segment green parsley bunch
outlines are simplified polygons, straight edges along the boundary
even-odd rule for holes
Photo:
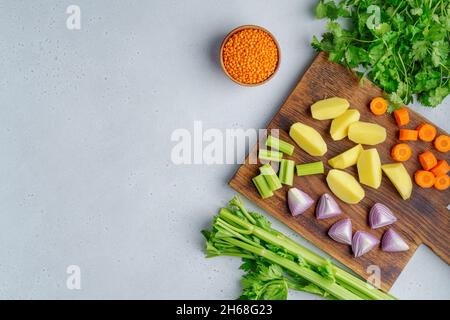
[[[325,51],[329,53],[329,60],[342,64],[353,69],[363,70],[361,74],[379,86],[386,92],[391,103],[391,110],[414,101],[414,95],[423,106],[437,107],[450,92],[450,67],[449,50],[450,16],[450,1],[446,0],[344,0],[337,3],[333,0],[320,0],[316,8],[316,17],[320,19],[328,19],[327,30],[320,40],[314,35],[312,45],[317,51]]]

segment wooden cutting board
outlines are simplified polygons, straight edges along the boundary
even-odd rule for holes
[[[449,214],[448,210],[450,189],[444,192],[433,189],[423,189],[414,185],[412,196],[408,201],[403,201],[390,181],[384,174],[381,187],[377,190],[364,186],[366,197],[357,205],[349,205],[336,198],[343,211],[339,217],[320,221],[315,218],[313,207],[299,217],[293,218],[289,213],[286,201],[288,186],[276,191],[274,196],[265,200],[261,199],[251,180],[258,172],[259,164],[249,164],[248,159],[238,170],[229,183],[231,187],[286,224],[295,231],[364,278],[368,278],[367,268],[372,265],[378,265],[381,270],[382,289],[389,290],[420,244],[425,244],[446,262],[450,263],[449,240]],[[306,72],[289,97],[269,124],[267,129],[280,129],[280,138],[295,145],[288,135],[290,126],[297,121],[311,126],[320,132],[329,147],[325,156],[320,158],[309,156],[297,146],[292,157],[284,157],[295,160],[296,164],[323,160],[326,165],[326,172],[330,169],[327,160],[355,145],[347,139],[336,142],[332,140],[329,134],[330,121],[320,121],[312,119],[309,107],[318,100],[338,96],[349,100],[351,107],[360,110],[361,120],[380,124],[387,129],[387,140],[382,144],[376,146],[380,155],[382,163],[391,163],[390,148],[397,143],[398,128],[392,115],[374,116],[367,107],[372,98],[383,95],[382,90],[366,80],[361,86],[356,75],[351,71],[340,65],[328,61],[325,53],[320,53]],[[359,258],[353,258],[350,246],[336,243],[327,236],[327,231],[333,223],[345,217],[351,217],[353,224],[353,230],[367,230],[380,239],[387,227],[372,231],[368,226],[368,213],[373,204],[378,202],[387,205],[394,213],[399,220],[393,226],[400,233],[410,246],[410,250],[402,253],[386,253],[377,248]],[[293,185],[308,193],[313,199],[318,200],[323,193],[331,193],[326,183],[324,174],[304,177],[295,177]],[[404,164],[411,175],[420,167],[417,157],[422,151],[432,149],[432,143],[418,141],[409,143],[413,151],[413,157]],[[420,115],[410,110],[411,123],[404,128],[416,128],[421,122],[430,122]],[[437,158],[449,160],[447,155],[433,150]],[[356,167],[345,170],[356,176]],[[445,134],[444,130],[438,128],[438,133]],[[252,152],[257,153],[256,146]]]

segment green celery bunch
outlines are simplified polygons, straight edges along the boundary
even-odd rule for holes
[[[338,267],[328,260],[302,246],[271,227],[271,223],[266,218],[259,214],[247,211],[239,197],[235,197],[230,201],[228,206],[221,209],[213,221],[212,229],[201,231],[206,239],[206,249],[207,257],[228,256],[241,257],[244,262],[240,268],[246,272],[241,281],[243,288],[241,299],[252,300],[280,300],[287,299],[289,290],[294,290],[308,292],[329,299],[352,300],[391,300],[396,298],[373,287],[361,279]]]
[[[450,0],[342,0],[337,3],[333,0],[320,0],[316,8],[316,18],[321,19],[328,19],[327,30],[320,40],[313,36],[312,46],[319,51],[329,52],[329,60],[342,64],[350,68],[363,70],[362,74],[379,86],[386,92],[391,103],[390,112],[401,105],[414,102],[414,95],[423,106],[437,107],[450,92],[450,47],[449,43],[450,23]],[[349,27],[342,27],[348,21]]]

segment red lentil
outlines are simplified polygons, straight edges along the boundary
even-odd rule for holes
[[[246,84],[258,84],[268,79],[275,71],[277,67],[279,59],[279,55],[278,48],[273,38],[265,31],[253,28],[248,28],[237,32],[230,37],[225,44],[222,53],[224,66],[229,75],[237,81]]]

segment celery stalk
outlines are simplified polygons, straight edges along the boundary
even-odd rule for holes
[[[280,151],[290,156],[292,156],[292,155],[294,151],[294,146],[291,144],[287,142],[269,135],[266,141],[266,146],[267,146]]]
[[[281,152],[273,150],[266,150],[260,149],[259,151],[258,158],[261,160],[273,161],[278,162],[282,159],[283,155]]]
[[[245,234],[249,237],[256,237],[262,241],[283,249],[295,256],[301,257],[305,262],[319,268],[326,266],[328,260],[302,246],[283,234],[269,227],[263,228],[257,226],[255,222],[248,221],[237,215],[230,208],[222,208],[218,216],[225,221],[240,228],[240,233]],[[370,285],[363,280],[342,269],[333,264],[332,267],[337,283],[343,287],[364,299],[387,300],[392,300],[396,298],[379,290]],[[240,212],[247,212],[239,198],[235,198],[229,203],[239,207]],[[259,219],[264,219],[261,215]]]
[[[280,167],[279,178],[282,184],[285,184],[291,186],[293,185],[294,172],[295,168],[295,162],[292,160],[282,159],[280,163]]]
[[[257,176],[252,179],[252,180],[256,187],[259,193],[263,199],[269,198],[269,197],[273,196],[273,193],[264,176],[260,175]]]
[[[316,162],[303,164],[300,164],[296,166],[297,176],[304,176],[318,174],[323,174],[324,172],[324,166],[322,161],[321,161]]]
[[[260,168],[261,175],[264,176],[265,179],[270,189],[270,190],[274,191],[279,189],[283,187],[276,173],[270,164],[266,164],[261,167]]]

